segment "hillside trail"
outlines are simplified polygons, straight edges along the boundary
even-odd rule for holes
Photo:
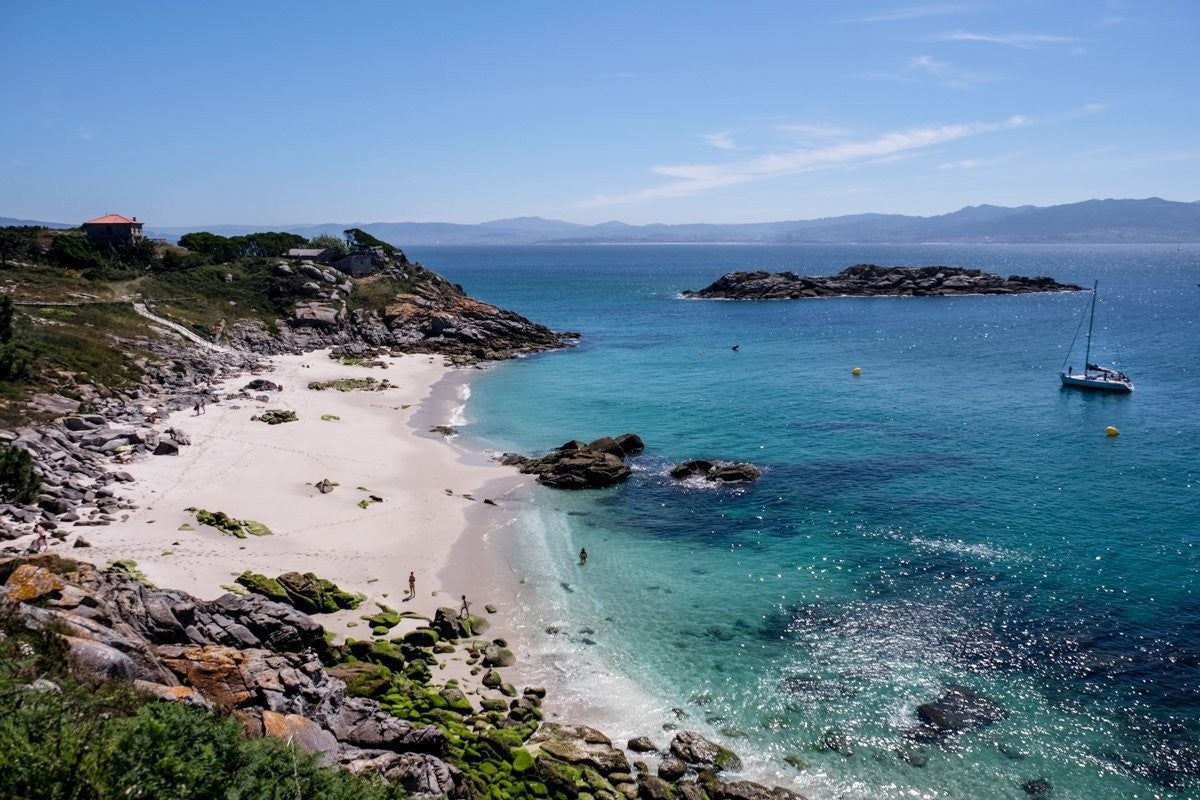
[[[232,355],[243,355],[243,351],[231,349],[208,340],[179,324],[159,316],[150,311],[143,303],[135,302],[131,305],[136,313],[161,325],[181,335],[185,338],[211,351]]]

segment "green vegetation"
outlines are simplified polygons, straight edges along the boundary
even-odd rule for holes
[[[392,800],[406,796],[401,788],[374,778],[361,778],[317,764],[316,759],[275,738],[247,739],[238,720],[137,694],[129,685],[113,682],[94,689],[80,685],[65,675],[65,645],[54,633],[28,631],[7,620],[0,629],[0,796],[12,798],[46,798],[50,800],[106,800],[110,798],[171,798],[175,800],[311,798],[334,800]]]
[[[306,246],[307,242],[303,237],[295,234],[276,232],[255,233],[242,236],[226,237],[206,232],[187,233],[179,239],[179,245],[193,253],[208,256],[211,263],[222,264],[244,259],[281,257],[290,249]]]
[[[0,296],[0,381],[18,382],[30,379],[33,375],[32,357],[27,345],[17,338],[14,323],[14,307],[9,296]]]
[[[350,247],[346,241],[330,234],[323,234],[313,238],[308,242],[308,246],[315,249],[323,249],[329,252],[332,257],[339,258],[348,255],[351,251]]]
[[[0,501],[23,504],[35,502],[41,487],[40,479],[34,470],[33,459],[26,450],[4,443],[0,443]]]
[[[79,231],[28,226],[0,228],[0,425],[15,426],[38,422],[46,415],[24,406],[36,392],[83,400],[82,386],[88,384],[116,391],[139,383],[145,359],[153,357],[147,344],[161,336],[151,322],[134,314],[130,304],[135,301],[209,339],[240,321],[258,322],[272,332],[279,320],[290,316],[298,303],[313,298],[304,286],[313,279],[297,271],[278,270],[279,258],[291,247],[327,245],[337,252],[359,252],[382,247],[399,269],[353,279],[354,290],[344,296],[348,311],[380,310],[392,303],[397,295],[450,289],[450,285],[405,257],[403,252],[359,229],[347,229],[343,238],[328,236],[307,241],[298,235],[271,231],[229,238],[201,231],[181,237],[182,247],[144,239],[123,245],[96,247]]]
[[[376,247],[382,248],[387,255],[396,257],[402,265],[408,263],[407,259],[402,252],[393,246],[357,228],[353,228],[343,231],[349,246],[354,250],[364,250]]]

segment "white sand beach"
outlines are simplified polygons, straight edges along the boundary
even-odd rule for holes
[[[245,569],[272,577],[289,571],[310,572],[369,598],[358,610],[318,615],[318,621],[340,637],[368,638],[371,632],[360,617],[378,611],[376,603],[431,618],[439,606],[459,607],[463,593],[472,601],[471,611],[503,626],[502,611],[493,617],[483,611],[499,581],[512,582],[512,575],[498,573],[471,540],[483,536],[490,515],[510,515],[504,505],[527,479],[510,469],[461,452],[437,435],[415,427],[413,418],[419,407],[430,425],[450,423],[460,402],[452,389],[462,383],[440,356],[412,355],[387,359],[388,369],[343,365],[322,352],[271,358],[274,369],[261,376],[285,387],[264,402],[231,397],[208,405],[201,416],[188,409],[156,423],[160,430],[177,426],[192,439],[176,456],[160,455],[121,466],[136,478],[119,489],[139,507],[123,521],[102,527],[76,528],[60,547],[65,555],[77,531],[92,547],[70,550],[70,555],[102,565],[117,559],[131,559],[156,586],[182,590],[202,599],[216,599]],[[265,523],[273,534],[241,539],[197,523],[189,506]],[[393,384],[383,391],[312,390],[309,382],[367,376]],[[268,409],[294,410],[299,420],[271,426],[251,418]],[[222,384],[227,395],[239,391],[255,376],[245,375]],[[326,495],[313,486],[324,478],[340,484]],[[416,574],[416,596],[406,600],[409,572]],[[405,621],[395,633],[416,627],[417,621]],[[438,397],[431,390],[443,381]]]

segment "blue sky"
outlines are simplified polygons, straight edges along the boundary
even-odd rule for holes
[[[583,223],[740,222],[806,219],[866,212],[935,215],[978,204],[1043,206],[1106,197],[1200,201],[1200,3],[1195,0],[989,0],[954,2],[569,2],[196,2],[0,2],[0,216],[71,223],[117,212],[157,226],[402,221],[474,222],[531,215]]]

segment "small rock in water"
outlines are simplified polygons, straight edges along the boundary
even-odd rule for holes
[[[1022,789],[1027,795],[1035,800],[1047,800],[1053,796],[1053,790],[1052,786],[1048,780],[1044,778],[1038,778],[1024,782],[1021,786]]]

